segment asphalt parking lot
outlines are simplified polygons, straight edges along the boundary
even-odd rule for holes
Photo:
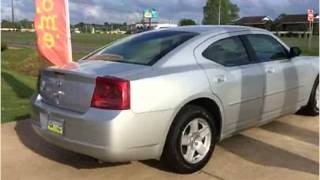
[[[38,180],[49,179],[69,180],[76,179],[111,179],[115,180],[120,179],[151,179],[155,180],[160,179],[216,179],[220,180],[239,179],[249,180],[252,179],[294,180],[318,179],[319,169],[319,122],[318,117],[307,117],[296,115],[289,115],[278,119],[271,123],[257,128],[253,128],[227,139],[220,143],[216,148],[212,158],[209,163],[202,171],[189,175],[182,175],[170,173],[156,161],[137,161],[128,163],[114,164],[105,163],[99,165],[95,159],[65,150],[59,148],[45,142],[33,132],[30,124],[30,120],[18,121],[18,122],[2,124],[2,146],[1,151],[2,155],[1,178],[5,180],[28,179]]]

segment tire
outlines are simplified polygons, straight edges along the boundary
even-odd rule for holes
[[[161,160],[165,165],[167,167],[171,170],[177,173],[183,173],[183,174],[196,172],[201,169],[206,165],[210,158],[214,149],[217,137],[217,129],[212,115],[203,108],[199,106],[191,105],[187,105],[179,112],[172,125],[168,134]],[[199,129],[199,132],[195,131],[195,129]],[[183,134],[186,138],[182,139]],[[193,125],[197,124],[197,126]]]
[[[318,76],[313,86],[309,100],[307,106],[306,106],[303,108],[302,109],[301,114],[305,115],[314,116],[318,116],[319,114],[319,108],[317,104],[318,100],[319,102],[319,97],[317,97],[317,91],[319,94],[319,78]]]

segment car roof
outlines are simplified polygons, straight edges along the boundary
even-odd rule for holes
[[[247,30],[248,31],[258,31],[269,32],[263,29],[244,26],[226,25],[193,25],[191,26],[182,26],[165,29],[163,30],[166,30],[171,31],[169,30],[180,31],[193,32],[201,34],[216,34],[228,32],[243,31]]]

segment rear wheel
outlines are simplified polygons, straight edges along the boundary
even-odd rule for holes
[[[319,78],[317,78],[314,84],[310,97],[309,101],[306,107],[303,108],[301,113],[305,115],[308,115],[315,116],[319,115]]]
[[[172,170],[179,173],[191,173],[199,170],[204,167],[210,158],[215,145],[217,133],[215,125],[213,118],[204,108],[197,106],[189,105],[184,107],[177,116],[172,126],[168,135],[164,151],[162,157],[162,161]]]

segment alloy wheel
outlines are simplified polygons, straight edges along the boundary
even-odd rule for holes
[[[184,129],[181,136],[181,140],[180,147],[182,155],[185,161],[186,161],[191,164],[195,164],[201,161],[206,156],[209,151],[211,145],[211,141],[212,133],[209,125],[205,119],[200,118],[196,118],[196,119],[191,120]]]

